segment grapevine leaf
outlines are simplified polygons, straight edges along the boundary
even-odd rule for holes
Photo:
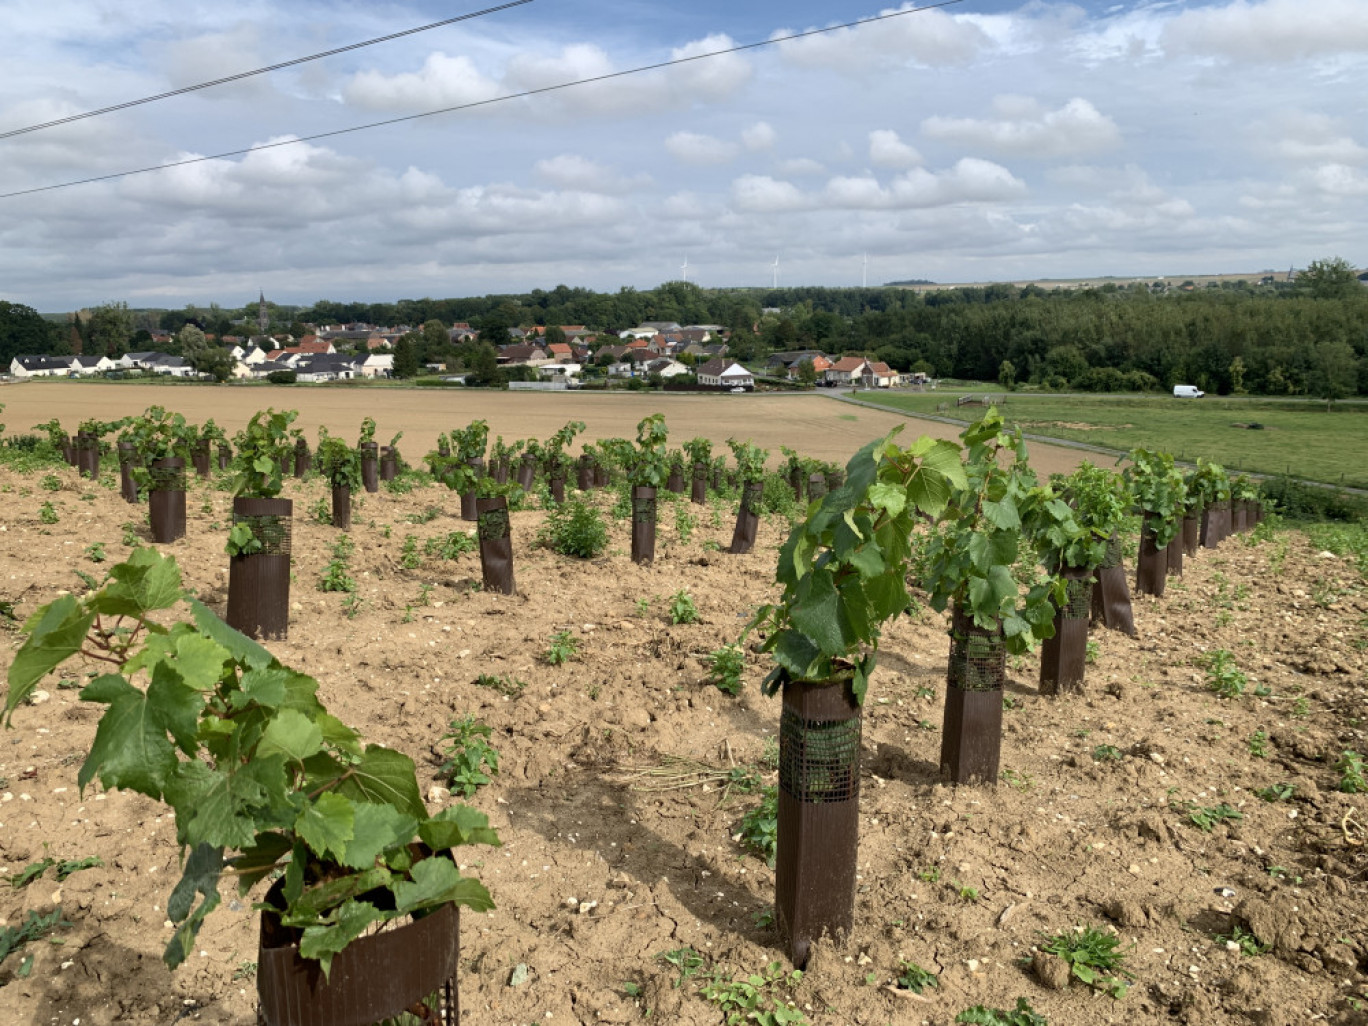
[[[182,594],[180,570],[173,556],[162,556],[155,548],[141,547],[132,552],[125,562],[117,565],[110,570],[111,581],[99,592],[88,600],[92,611],[104,616],[126,616],[143,619],[148,612],[170,608],[180,600]]]
[[[334,857],[340,861],[344,858],[348,844],[354,836],[355,820],[352,801],[332,791],[323,794],[301,811],[295,824],[296,832],[320,858]]]
[[[208,844],[198,844],[192,851],[186,862],[182,877],[174,889],[168,901],[167,914],[173,923],[182,924],[165,949],[163,959],[171,969],[178,967],[193,950],[194,942],[204,918],[219,905],[218,882],[223,868],[222,849]],[[203,900],[195,907],[196,894],[203,895]]]
[[[106,787],[134,790],[157,799],[161,798],[166,779],[176,765],[175,751],[142,692],[124,682],[126,689],[113,700],[100,720],[89,754],[78,775],[78,785],[82,790],[97,773]],[[104,689],[113,691],[113,684],[105,677]]]
[[[122,695],[135,690],[128,682],[124,676],[117,674],[106,674],[98,677],[93,680],[81,690],[79,697],[81,701],[110,704]]]
[[[466,805],[454,805],[446,807],[418,826],[419,837],[434,851],[441,851],[467,844],[485,844],[501,847],[501,842],[494,830],[489,828],[487,815]]]
[[[800,585],[800,599],[791,608],[790,617],[794,626],[808,636],[823,653],[830,655],[842,654],[845,649],[845,641],[837,618],[839,598],[830,574],[822,572],[815,572],[803,582],[808,585],[805,596]]]
[[[250,702],[269,709],[278,708],[285,701],[288,671],[278,666],[251,669],[243,674],[240,683],[241,691],[232,693],[229,703],[235,708],[245,708]]]
[[[244,894],[278,867],[279,863],[292,848],[291,841],[281,833],[258,833],[255,843],[242,849],[242,854],[230,861],[238,877],[239,893]]]
[[[378,857],[385,849],[411,841],[418,827],[417,820],[398,811],[391,806],[362,802],[353,805],[354,821],[354,834],[346,845],[345,854],[341,861],[350,868],[359,870],[373,867]]]
[[[397,912],[405,912],[434,907],[455,901],[477,911],[486,911],[494,907],[486,889],[475,879],[462,877],[456,866],[449,859],[437,857],[425,859],[415,864],[410,871],[412,882],[397,881],[391,886],[395,895]]]
[[[190,599],[189,604],[196,623],[202,633],[226,648],[234,660],[254,668],[266,667],[275,659],[268,650],[229,626],[210,609],[198,600]]]
[[[371,924],[385,920],[385,916],[373,905],[367,902],[347,901],[330,917],[327,925],[305,927],[300,943],[300,956],[318,960],[323,971],[325,978],[329,977],[332,957],[363,933]]]
[[[305,890],[290,903],[288,911],[282,915],[282,923],[287,926],[304,927],[317,923],[326,913],[360,894],[390,885],[392,878],[391,872],[381,866],[363,872],[334,879]],[[297,845],[293,864],[305,861],[300,855]]]
[[[340,750],[359,758],[363,752],[358,742],[359,736],[358,732],[348,727],[335,717],[330,714],[320,712],[315,719],[323,735],[325,742]]]
[[[865,595],[870,605],[870,615],[874,621],[881,622],[901,613],[908,605],[908,597],[903,577],[895,573],[885,573],[867,580],[864,584]]]
[[[177,745],[190,757],[197,753],[199,716],[205,705],[204,699],[199,691],[187,685],[181,674],[170,663],[160,662],[153,667],[150,683],[147,690],[147,701],[158,725],[172,735]]]
[[[266,728],[257,748],[258,755],[277,753],[284,755],[290,762],[301,763],[323,749],[323,737],[321,728],[302,713],[291,709],[282,709],[274,716]]]
[[[906,506],[908,495],[905,489],[895,484],[887,483],[877,483],[870,488],[868,494],[868,500],[873,507],[884,511],[891,517],[897,517],[902,513]]]
[[[229,650],[210,638],[194,633],[175,639],[176,668],[188,686],[200,691],[212,690],[223,674],[224,664],[230,657]]]
[[[178,839],[183,843],[206,843],[242,849],[254,842],[257,830],[255,818],[249,814],[241,814],[239,807],[243,801],[262,797],[250,781],[210,767],[199,761],[179,763],[167,780],[165,787],[167,802],[177,810]]]
[[[985,519],[995,527],[1003,531],[1019,531],[1022,525],[1015,502],[1008,498],[997,501],[985,501],[982,505],[982,512]]]
[[[414,762],[405,755],[377,745],[368,745],[361,760],[338,786],[337,792],[355,800],[392,805],[420,820],[428,819],[428,815],[417,785]]]
[[[791,679],[807,679],[815,662],[821,657],[822,653],[804,633],[796,630],[785,630],[778,633],[772,651],[775,660],[788,674]]]
[[[15,708],[27,699],[38,682],[60,663],[79,651],[94,620],[94,613],[83,610],[74,596],[62,596],[45,606],[25,625],[30,634],[9,668],[5,712],[5,726],[9,725]]]

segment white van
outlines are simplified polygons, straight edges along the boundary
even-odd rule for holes
[[[1177,398],[1199,398],[1203,397],[1205,393],[1192,385],[1178,384],[1173,387],[1173,396]]]

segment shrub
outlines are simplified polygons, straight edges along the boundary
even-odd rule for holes
[[[608,532],[602,516],[596,508],[577,498],[549,510],[544,524],[538,536],[538,542],[561,554],[586,559],[599,555],[608,543]]]
[[[294,384],[297,380],[297,375],[295,371],[291,370],[276,370],[268,373],[267,378],[268,382],[275,384]]]

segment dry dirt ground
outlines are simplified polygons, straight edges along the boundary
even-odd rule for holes
[[[1253,546],[1238,538],[1189,562],[1164,599],[1136,602],[1137,639],[1101,631],[1085,697],[1051,700],[1037,695],[1035,657],[1012,666],[1003,739],[1004,780],[994,788],[948,788],[937,777],[947,638],[941,618],[928,611],[893,624],[866,704],[855,930],[843,943],[822,942],[792,998],[811,1024],[946,1024],[975,1003],[1008,1009],[1022,995],[1053,1025],[1368,1023],[1353,1002],[1368,1002],[1367,795],[1340,793],[1334,763],[1345,749],[1368,755],[1364,583],[1353,564],[1313,551],[1298,532]],[[612,521],[609,551],[587,563],[534,547],[541,512],[513,515],[518,597],[471,592],[479,556],[399,567],[405,535],[425,540],[468,528],[444,488],[367,496],[353,523],[360,612],[347,619],[341,595],[316,590],[337,532],[307,514],[325,492],[317,480],[287,488],[296,502],[294,608],[290,639],[270,645],[284,662],[316,676],[332,713],[415,758],[433,809],[450,800],[437,777],[441,736],[452,718],[472,713],[492,728],[501,772],[471,801],[498,827],[504,847],[468,850],[467,867],[490,887],[497,910],[463,916],[460,991],[467,1024],[723,1023],[723,1015],[655,956],[687,946],[741,978],[781,958],[772,926],[773,872],[732,838],[757,795],[724,794],[716,785],[656,791],[663,778],[634,775],[679,759],[760,769],[780,712],[755,686],[767,667],[748,652],[744,695],[732,699],[706,682],[705,655],[736,636],[749,611],[768,598],[783,522],[764,523],[755,554],[731,557],[706,543],[729,541],[733,509],[703,510],[690,542],[680,542],[670,504],[663,504],[657,562],[647,569],[630,562],[627,523]],[[256,914],[232,892],[208,921],[195,956],[174,974],[162,965],[166,900],[179,872],[173,825],[164,808],[136,795],[77,790],[76,772],[93,739],[97,711],[52,677],[0,741],[0,869],[12,878],[36,859],[100,857],[102,866],[0,892],[0,920],[8,927],[59,904],[70,925],[25,950],[35,956],[29,976],[16,978],[23,952],[0,964],[0,1022],[19,1025],[253,1023]],[[143,510],[62,468],[56,490],[0,469],[0,594],[20,616],[126,555],[125,522],[145,538]],[[1136,983],[1120,1002],[1075,983],[1051,990],[1024,962],[1041,936],[1085,924],[1118,932]],[[221,612],[226,602],[228,493],[195,483],[186,539],[164,547],[182,566],[186,584]],[[1231,701],[1208,692],[1198,659],[1216,646],[1233,652],[1251,690]],[[922,1000],[888,991],[903,958],[939,975]],[[1242,816],[1205,833],[1189,822],[1181,803],[1235,808]],[[578,640],[579,657],[557,668],[539,658],[559,629]],[[693,596],[701,622],[672,626],[666,605],[679,589]],[[1272,950],[1245,956],[1215,938],[1246,926]],[[1267,804],[1251,792],[1283,781],[1296,786],[1293,800]],[[476,682],[483,673],[526,683],[509,697]],[[1251,756],[1249,738],[1266,733],[1264,757]],[[52,501],[59,522],[40,522],[42,502]],[[0,670],[21,641],[5,635]],[[86,551],[102,542],[109,561],[96,565]],[[1095,761],[1104,744],[1120,758]]]
[[[488,420],[492,439],[547,438],[566,423],[576,419],[587,424],[582,442],[609,437],[634,438],[639,420],[655,412],[664,412],[674,446],[699,435],[722,447],[729,436],[746,438],[771,452],[771,465],[779,463],[779,447],[785,444],[812,458],[845,463],[862,445],[904,423],[907,436],[922,434],[954,439],[962,428],[834,401],[824,393],[777,395],[707,395],[631,393],[525,393],[454,389],[408,389],[371,387],[151,385],[72,382],[28,382],[0,388],[8,434],[22,433],[55,416],[73,432],[81,419],[115,420],[157,404],[182,413],[195,425],[211,417],[232,436],[260,408],[299,410],[296,423],[313,443],[320,425],[349,440],[356,436],[362,416],[373,416],[378,423],[377,440],[383,443],[402,430],[401,450],[412,460],[435,448],[437,435],[477,419]],[[1033,461],[1043,475],[1073,470],[1082,454],[1066,447],[1032,444]]]

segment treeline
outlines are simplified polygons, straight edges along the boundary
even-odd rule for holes
[[[1306,394],[1334,397],[1368,392],[1368,292],[1345,261],[1315,262],[1291,284],[1223,283],[1220,287],[1156,292],[1143,285],[1067,291],[1005,285],[920,292],[899,288],[705,290],[692,283],[672,282],[650,291],[597,292],[564,286],[525,294],[373,304],[320,301],[309,307],[271,307],[272,330],[299,332],[307,325],[361,322],[388,327],[467,322],[490,339],[503,338],[510,327],[583,325],[594,331],[615,332],[648,320],[720,325],[732,331],[731,352],[737,359],[762,362],[771,352],[810,348],[871,356],[901,371],[921,370],[935,376],[1097,391],[1167,389],[1176,383],[1191,383],[1211,393]],[[0,355],[6,364],[15,352],[62,351],[49,346],[70,343],[71,328],[48,323],[27,307],[0,302]],[[161,326],[172,331],[191,320],[214,333],[255,331],[257,311],[254,302],[240,310],[172,311],[161,314]],[[414,334],[422,360],[454,354],[431,328]]]

